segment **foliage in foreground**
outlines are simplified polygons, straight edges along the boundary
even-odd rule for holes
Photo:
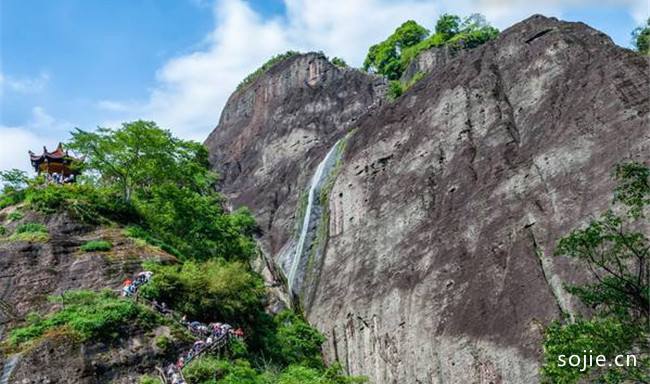
[[[7,342],[12,346],[17,346],[21,344],[38,338],[47,332],[57,328],[66,327],[81,341],[92,339],[103,340],[110,340],[118,337],[120,331],[135,325],[147,330],[157,322],[157,316],[152,311],[129,300],[122,300],[117,295],[110,291],[95,292],[82,290],[68,292],[61,296],[51,296],[50,300],[62,303],[62,309],[44,317],[33,315],[29,316],[27,325],[12,330],[9,334]]]
[[[320,370],[298,365],[293,365],[281,370],[266,370],[261,372],[255,369],[245,360],[226,361],[210,355],[191,362],[185,370],[185,378],[192,384],[311,384],[344,384],[365,383],[366,379],[348,377],[343,375],[338,365],[325,370]]]
[[[495,38],[499,33],[497,29],[489,25],[483,16],[476,14],[470,16],[461,21],[460,17],[454,15],[444,14],[437,21],[434,33],[430,35],[428,30],[410,19],[399,27],[385,40],[370,47],[363,65],[364,70],[369,70],[382,75],[391,80],[398,80],[411,61],[423,51],[433,47],[447,46],[453,49],[460,49],[473,48]]]
[[[574,323],[553,323],[546,329],[544,347],[545,362],[542,373],[547,382],[572,384],[582,381],[610,383],[637,382],[650,383],[650,241],[642,229],[647,229],[646,212],[650,206],[650,168],[638,163],[628,163],[617,166],[614,174],[618,184],[615,189],[614,202],[621,204],[615,208],[624,213],[618,214],[611,209],[583,228],[574,230],[558,242],[555,255],[571,257],[584,264],[592,273],[594,282],[578,286],[569,286],[568,290],[595,311],[591,318],[580,318]],[[637,367],[621,367],[613,366],[580,368],[560,364],[559,355],[584,355],[586,351],[593,356],[604,355],[610,363],[618,355],[634,355],[637,360]]]

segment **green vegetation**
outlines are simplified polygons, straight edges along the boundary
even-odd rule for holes
[[[24,216],[23,213],[17,210],[12,212],[7,217],[10,222],[17,221],[21,220]]]
[[[637,27],[632,33],[632,42],[637,51],[645,55],[650,55],[650,18],[648,18],[645,25]]]
[[[234,324],[248,324],[256,315],[265,293],[262,280],[250,270],[244,262],[238,261],[227,261],[220,259],[214,259],[204,262],[188,261],[180,265],[162,265],[154,263],[146,263],[143,267],[154,272],[151,282],[141,288],[140,293],[144,298],[161,300],[190,318],[202,321],[212,321],[216,319]]]
[[[101,240],[93,240],[87,242],[80,247],[80,250],[86,252],[100,252],[109,251],[112,249],[112,245],[109,241]]]
[[[259,382],[291,383],[295,382],[346,383],[351,381],[324,367],[320,349],[324,338],[300,316],[290,311],[274,316],[265,313],[266,293],[262,278],[251,269],[250,262],[257,251],[254,239],[257,226],[250,212],[244,208],[228,213],[223,207],[224,199],[216,190],[216,175],[210,171],[205,148],[198,143],[180,140],[151,122],[138,121],[124,124],[118,129],[99,129],[95,132],[75,131],[67,147],[86,157],[82,176],[74,184],[58,185],[46,183],[42,176],[29,180],[17,172],[3,174],[5,185],[0,201],[25,204],[20,209],[50,214],[62,212],[89,223],[124,226],[123,233],[138,242],[151,244],[177,256],[179,263],[171,266],[149,262],[143,266],[154,272],[152,281],[139,289],[140,295],[163,302],[189,318],[205,322],[224,321],[245,330],[245,342],[233,342],[226,353],[221,355],[218,367],[210,357],[193,362],[197,367],[187,367],[188,373],[198,378],[192,382],[214,382],[215,373],[223,377],[219,382]],[[145,308],[107,292],[96,293],[81,291],[64,294],[61,310],[43,317],[32,316],[26,324],[11,331],[7,342],[13,349],[55,333],[70,333],[81,341],[105,339],[109,340],[129,333],[132,327],[147,330],[163,319]],[[11,237],[48,238],[47,229],[40,224],[27,223],[19,226]],[[80,249],[87,252],[109,250],[111,243],[95,240],[82,245]],[[154,342],[161,349],[169,348],[171,340],[158,337]],[[156,382],[156,378],[144,377],[141,382]]]
[[[417,44],[427,37],[429,31],[412,20],[408,20],[396,29],[394,33],[385,40],[370,47],[363,65],[364,70],[372,70],[377,73],[381,74],[391,80],[399,79],[404,69],[400,65],[400,58],[401,52],[408,48]]]
[[[595,281],[588,284],[568,287],[569,291],[595,311],[591,318],[579,318],[574,322],[551,324],[546,330],[544,346],[545,364],[541,372],[548,382],[559,383],[595,382],[612,383],[635,382],[650,383],[650,240],[638,229],[647,226],[646,216],[650,203],[650,169],[639,163],[628,163],[617,166],[614,174],[618,184],[614,192],[614,202],[618,211],[610,210],[583,228],[574,230],[558,242],[555,255],[570,257],[586,265],[593,275]],[[637,367],[589,367],[583,372],[577,367],[561,366],[558,356],[583,355],[585,351],[593,351],[594,356],[603,355],[611,362],[617,354],[636,355]]]
[[[280,54],[274,56],[266,62],[260,67],[252,73],[247,76],[241,81],[237,87],[237,91],[238,91],[253,83],[257,79],[265,73],[272,67],[276,64],[284,60],[300,54],[299,52],[295,51],[287,51],[286,53]]]
[[[40,242],[45,241],[49,238],[48,231],[47,227],[39,223],[25,223],[18,226],[13,234],[9,238],[10,241],[17,241]]]
[[[331,63],[336,66],[343,68],[347,68],[348,66],[348,64],[341,58],[337,57],[333,57],[331,60]]]
[[[32,314],[27,321],[27,325],[12,330],[9,334],[7,342],[10,346],[14,347],[39,338],[47,332],[59,328],[66,328],[81,341],[92,339],[103,340],[117,339],[119,332],[129,327],[137,326],[143,329],[149,329],[158,322],[158,317],[152,311],[129,300],[122,300],[115,294],[107,290],[99,293],[90,291],[80,290],[68,292],[62,296],[51,296],[50,300],[63,301],[63,308],[59,311],[44,317]]]
[[[293,365],[281,371],[268,371],[260,373],[251,367],[247,361],[241,360],[229,361],[207,356],[196,360],[189,364],[183,373],[189,383],[214,384],[331,384],[346,384],[363,383],[367,380],[360,378],[352,378],[343,376],[339,365],[326,370],[319,370],[306,367]]]
[[[144,375],[139,378],[139,384],[162,384],[161,380],[158,378],[154,376],[148,375]]]
[[[0,210],[8,206],[17,204],[24,199],[24,189],[28,180],[27,174],[23,171],[16,169],[5,171],[0,171],[0,180],[3,185],[2,194],[0,197]]]
[[[423,51],[433,47],[446,46],[453,50],[473,48],[495,38],[499,33],[497,29],[489,25],[483,16],[476,14],[470,16],[461,21],[460,17],[453,15],[443,14],[435,25],[435,33],[430,35],[428,30],[411,20],[404,23],[391,35],[385,40],[370,47],[363,65],[364,70],[369,70],[382,75],[391,80],[398,80],[411,61]],[[393,84],[394,92],[398,88]]]
[[[422,72],[417,72],[411,79],[405,83],[399,80],[391,80],[389,83],[388,93],[387,93],[389,100],[394,101],[407,91],[411,87],[422,79],[426,75]]]

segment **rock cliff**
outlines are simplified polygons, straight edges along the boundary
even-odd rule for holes
[[[582,276],[567,260],[551,258],[556,238],[606,208],[611,197],[611,171],[614,164],[623,160],[650,161],[649,97],[649,67],[647,59],[613,44],[607,36],[585,25],[534,16],[504,31],[498,39],[468,52],[421,67],[431,72],[394,103],[381,102],[383,87],[377,79],[352,70],[339,70],[316,54],[300,55],[277,65],[253,85],[232,95],[217,127],[206,142],[233,205],[249,205],[263,227],[262,244],[267,255],[277,259],[296,236],[301,198],[317,165],[335,141],[351,130],[327,200],[326,236],[320,241],[325,253],[314,274],[306,278],[302,303],[310,321],[328,336],[327,358],[341,361],[350,373],[368,375],[373,383],[535,383],[540,362],[541,328],[550,321],[578,310],[561,286]]]
[[[41,223],[48,229],[49,240],[36,242],[1,240],[0,248],[0,339],[7,335],[3,332],[15,325],[20,325],[30,312],[45,314],[60,307],[61,303],[47,300],[48,296],[62,295],[68,291],[80,289],[99,290],[109,288],[119,289],[123,280],[142,270],[141,263],[146,260],[173,262],[175,258],[156,248],[133,240],[124,236],[120,228],[99,227],[85,224],[66,214],[45,215],[27,210],[20,220],[11,220],[11,214],[17,207],[10,207],[0,211],[0,222],[10,232],[23,223]],[[16,355],[3,355],[0,360],[4,371],[0,379],[10,383],[133,383],[142,374],[155,372],[155,368],[175,357],[155,345],[156,336],[168,336],[173,342],[174,338],[169,327],[161,326],[145,334],[136,328],[124,332],[124,336],[115,343],[90,342],[80,343],[64,333],[47,335],[42,341]],[[87,241],[99,239],[111,240],[114,248],[108,252],[83,252],[79,247]]]

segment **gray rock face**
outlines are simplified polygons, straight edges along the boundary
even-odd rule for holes
[[[414,77],[418,72],[428,73],[441,68],[449,62],[453,58],[466,52],[462,50],[460,51],[451,49],[445,46],[443,47],[435,47],[422,52],[410,62],[402,75],[400,80],[404,83],[406,83]]]
[[[435,71],[394,104],[362,122],[345,155],[343,168],[331,193],[330,235],[314,302],[308,304],[310,321],[329,334],[328,356],[344,361],[352,374],[368,374],[375,383],[536,383],[540,356],[541,326],[573,309],[573,304],[562,290],[562,281],[572,281],[574,269],[564,260],[551,258],[555,242],[562,234],[606,208],[611,198],[611,172],[616,162],[632,159],[648,162],[650,153],[648,61],[632,52],[614,46],[607,37],[583,25],[535,17],[506,30],[498,40],[454,60]]]
[[[205,142],[210,151],[210,160],[222,177],[223,190],[235,206],[245,205],[253,210],[265,233],[261,243],[267,254],[276,255],[294,232],[296,207],[300,193],[306,189],[315,167],[334,143],[355,125],[358,119],[382,99],[385,86],[383,79],[373,77],[356,70],[336,67],[319,54],[312,53],[296,56],[276,65],[252,84],[232,95],[222,113],[220,123]]]
[[[309,87],[287,79],[305,79],[310,56],[293,59],[276,68],[252,88],[232,96],[218,128],[207,141],[215,164],[224,173],[224,188],[235,205],[249,205],[264,227],[265,252],[276,258],[292,233],[299,193],[305,189],[308,177],[336,137],[351,128],[357,128],[349,140],[341,169],[329,195],[329,229],[322,266],[304,285],[313,292],[302,303],[311,322],[327,335],[326,357],[341,361],[351,374],[368,375],[373,383],[537,383],[541,350],[541,330],[549,321],[579,309],[562,288],[562,283],[583,278],[580,270],[562,258],[551,258],[556,239],[605,209],[611,200],[611,170],[618,161],[650,161],[649,98],[650,89],[648,61],[635,53],[615,46],[607,36],[582,24],[535,16],[504,31],[498,39],[443,63],[396,101],[361,115],[365,108],[348,106],[376,104],[376,96],[367,80],[352,82],[356,95],[340,102],[349,108],[332,108]],[[324,82],[317,94],[338,94],[351,85]]]

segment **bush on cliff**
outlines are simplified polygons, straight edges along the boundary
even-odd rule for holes
[[[12,330],[9,334],[7,342],[14,347],[38,338],[47,332],[57,328],[66,327],[81,341],[92,339],[103,340],[109,340],[118,337],[120,331],[129,327],[137,326],[147,330],[157,323],[157,316],[150,310],[132,301],[120,299],[117,295],[110,291],[95,292],[83,290],[66,292],[63,296],[50,296],[50,300],[61,303],[62,309],[44,317],[33,315],[28,318],[27,325]]]
[[[9,238],[9,240],[14,241],[26,241],[33,242],[46,241],[49,237],[48,233],[48,229],[43,224],[37,223],[23,223],[17,227],[15,231]]]
[[[225,321],[234,324],[247,325],[252,323],[261,307],[265,292],[261,278],[253,273],[247,265],[240,261],[228,261],[216,259],[203,262],[187,261],[180,265],[163,265],[155,263],[146,263],[144,267],[154,272],[151,282],[141,288],[140,293],[143,297],[164,302],[190,318],[206,322],[215,321]]]
[[[391,80],[398,80],[411,61],[423,51],[435,47],[447,46],[451,49],[462,49],[473,48],[493,39],[498,35],[499,31],[487,23],[484,17],[478,14],[472,15],[462,20],[456,15],[443,14],[436,23],[435,32],[430,35],[428,30],[411,20],[407,21],[385,40],[370,47],[363,65],[364,70],[369,70],[382,75]]]

